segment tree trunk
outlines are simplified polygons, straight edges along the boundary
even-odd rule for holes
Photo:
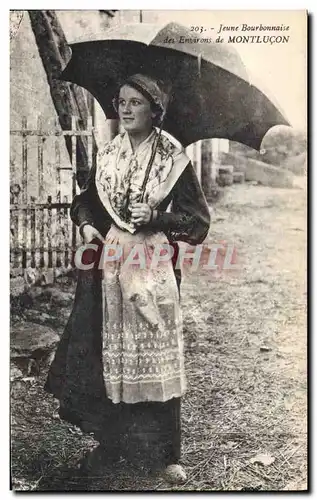
[[[212,143],[211,139],[207,139],[202,141],[202,148],[201,152],[202,156],[202,178],[201,182],[204,193],[208,202],[214,202],[218,200],[221,195],[221,190],[213,177],[212,166],[213,162],[213,158]]]
[[[74,116],[78,117],[78,127],[86,130],[89,111],[84,90],[79,86],[60,80],[59,78],[62,71],[70,59],[71,54],[63,30],[55,12],[51,10],[28,10],[32,28],[41,59],[46,73],[51,95],[58,117],[62,130],[71,130],[71,117]],[[80,188],[84,183],[88,173],[88,157],[87,138],[83,137],[78,137],[76,150],[77,156],[77,182]],[[66,146],[70,157],[72,149],[70,137],[65,137]],[[95,161],[96,149],[95,141],[93,141],[93,161]]]
[[[204,193],[207,199],[209,198],[211,186],[211,177],[212,155],[212,151],[211,140],[203,140],[201,149],[202,161],[202,173],[201,171],[202,179],[202,185]]]

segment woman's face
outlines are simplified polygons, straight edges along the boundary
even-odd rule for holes
[[[143,132],[148,130],[152,127],[155,114],[152,110],[150,102],[139,92],[135,89],[125,84],[120,90],[118,101],[118,112],[120,120],[124,128],[128,132]]]

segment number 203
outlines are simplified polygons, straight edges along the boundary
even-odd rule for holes
[[[198,32],[202,33],[204,31],[204,27],[202,26],[191,26],[190,29],[191,32]]]

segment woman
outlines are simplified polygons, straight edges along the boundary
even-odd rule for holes
[[[96,436],[106,454],[113,454],[124,446],[133,450],[144,446],[165,465],[165,476],[172,483],[182,483],[187,477],[180,463],[180,401],[186,389],[181,316],[179,304],[179,280],[175,279],[172,262],[168,260],[156,266],[149,265],[153,258],[158,258],[157,248],[181,240],[194,245],[201,243],[208,233],[210,219],[208,207],[191,163],[185,154],[154,128],[160,124],[166,110],[167,97],[156,81],[144,75],[137,74],[130,77],[120,89],[114,103],[125,132],[115,137],[99,154],[96,169],[92,170],[86,186],[73,202],[71,210],[72,220],[78,225],[85,243],[98,241],[122,250],[121,258],[98,268],[98,258],[93,269],[79,272],[74,308],[50,369],[45,387],[60,400],[60,416]],[[146,266],[136,265],[131,256],[141,258],[142,251]]]

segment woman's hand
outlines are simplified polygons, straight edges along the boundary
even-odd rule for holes
[[[131,222],[137,225],[147,224],[151,220],[152,216],[152,211],[148,204],[142,203],[135,203],[132,208],[131,211]]]
[[[98,239],[102,242],[104,239],[98,230],[92,226],[86,223],[82,229],[82,233],[84,241],[85,245],[86,244],[90,243],[93,239],[97,238]]]

